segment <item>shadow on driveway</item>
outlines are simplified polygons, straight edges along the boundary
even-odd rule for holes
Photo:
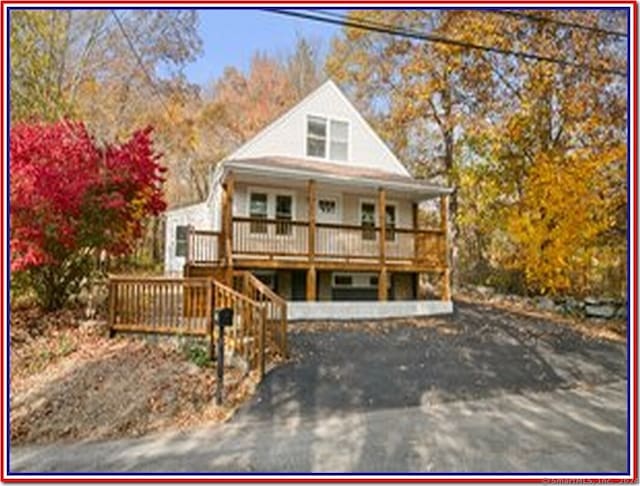
[[[306,323],[292,323],[291,327],[298,326],[291,335],[292,361],[267,375],[253,400],[238,413],[235,420],[255,419],[260,420],[285,419],[299,415],[318,418],[341,413],[421,406],[429,403],[486,398],[505,392],[547,391],[581,385],[596,385],[626,379],[626,348],[622,344],[588,338],[569,328],[552,322],[473,304],[456,304],[456,313],[452,316],[422,320],[429,325],[417,327],[412,320],[394,322],[391,326],[373,321],[358,329],[357,325],[334,323],[326,330],[317,331],[305,330]]]

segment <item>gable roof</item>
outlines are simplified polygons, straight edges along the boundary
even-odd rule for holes
[[[307,106],[317,97],[327,92],[331,93],[364,129],[373,142],[392,164],[397,173],[403,174],[410,177],[410,173],[395,155],[388,146],[379,136],[346,96],[333,81],[329,79],[304,98],[293,107],[262,130],[227,157],[226,160],[243,158],[252,156],[251,150],[260,142],[275,131],[276,129],[281,127],[289,120],[296,115],[305,110]],[[280,155],[278,154],[268,154],[271,155]]]

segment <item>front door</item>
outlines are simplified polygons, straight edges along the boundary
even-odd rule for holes
[[[339,223],[340,208],[340,202],[338,196],[328,196],[320,195],[317,200],[317,221],[321,223]]]
[[[306,298],[306,271],[292,271],[292,286],[291,299],[294,301],[304,301]]]
[[[335,224],[340,223],[341,215],[340,197],[332,195],[324,195],[320,194],[317,199],[316,218],[318,223]],[[329,255],[338,253],[340,243],[339,238],[341,233],[335,229],[321,227],[317,230],[316,245],[316,253]]]

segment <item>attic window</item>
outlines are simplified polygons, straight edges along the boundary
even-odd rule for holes
[[[308,116],[307,121],[307,144],[306,148],[307,156],[323,158],[327,158],[331,160],[344,161],[348,160],[348,143],[349,127],[347,121],[331,120],[326,118],[315,116]]]
[[[310,156],[325,158],[326,154],[327,124],[327,120],[319,117],[309,116],[307,122],[307,155]]]
[[[330,127],[330,159],[333,160],[346,161],[348,152],[348,125],[346,122],[331,120]]]

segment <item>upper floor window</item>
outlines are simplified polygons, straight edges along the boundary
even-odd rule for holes
[[[362,239],[367,240],[376,240],[376,217],[375,204],[370,202],[362,202],[361,205],[360,218],[361,216],[361,224],[363,229],[362,234]]]
[[[386,233],[386,241],[395,241],[396,214],[396,210],[395,206],[391,205],[387,205],[385,208]]]
[[[266,193],[259,193],[253,192],[250,194],[249,215],[252,220],[250,224],[250,233],[267,233],[267,227],[266,223],[258,220],[267,219],[268,215],[267,211],[268,207],[268,199]]]
[[[330,120],[326,118],[315,116],[308,116],[307,121],[307,156],[319,157],[339,161],[346,161],[348,157],[348,145],[349,127],[347,122],[336,120]]]
[[[323,118],[313,116],[309,116],[307,122],[307,155],[324,158],[326,157],[327,125],[327,120]]]
[[[330,125],[330,160],[346,161],[348,156],[348,126],[347,122],[331,120]]]
[[[276,226],[276,235],[290,235],[292,231],[292,226],[285,221],[292,221],[292,197],[289,195],[276,195],[276,218],[278,222]]]

